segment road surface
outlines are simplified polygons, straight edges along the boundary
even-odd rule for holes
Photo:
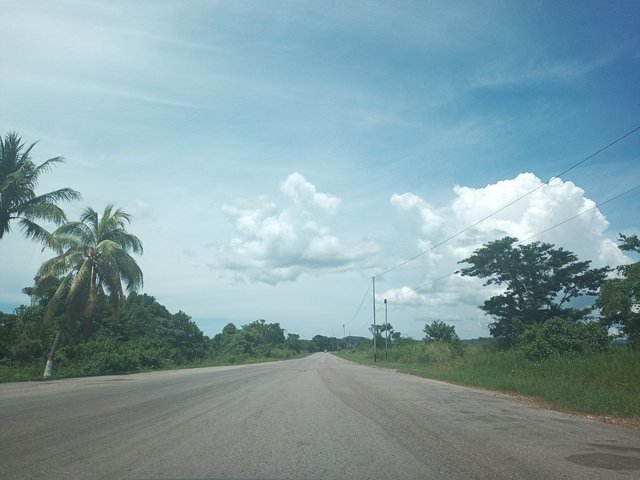
[[[353,364],[322,352],[300,360],[244,366],[207,368],[128,375],[0,385],[0,478],[7,479],[369,479],[595,479],[640,478],[640,433],[555,412],[531,408],[489,392],[478,391],[377,368]]]

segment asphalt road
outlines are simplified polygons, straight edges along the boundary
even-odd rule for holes
[[[352,364],[323,352],[300,360],[245,366],[208,368],[129,375],[0,385],[0,479],[46,478],[51,479],[351,479],[595,479],[640,478],[640,433],[559,413],[531,408],[489,392],[478,391],[380,369]]]

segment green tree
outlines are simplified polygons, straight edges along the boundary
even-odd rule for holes
[[[425,334],[424,340],[425,342],[438,341],[448,343],[450,343],[460,339],[459,338],[455,331],[455,326],[447,324],[439,320],[435,320],[430,324],[426,324],[423,330]]]
[[[237,333],[237,328],[234,323],[229,323],[223,328],[222,333],[225,335],[232,335],[236,333]]]
[[[459,263],[467,263],[472,266],[460,270],[461,275],[472,276],[486,279],[484,285],[505,286],[504,293],[492,297],[484,302],[479,308],[496,319],[490,326],[490,331],[502,348],[516,345],[519,336],[528,325],[542,323],[554,317],[562,317],[575,321],[583,318],[592,311],[593,307],[579,309],[571,306],[571,301],[582,296],[595,296],[610,269],[606,267],[602,268],[590,268],[590,261],[579,261],[575,254],[562,248],[554,248],[553,244],[538,242],[517,246],[517,238],[506,237],[502,239],[490,242]]]
[[[632,348],[640,350],[640,261],[631,264],[619,266],[617,270],[620,277],[606,280],[601,288],[597,303],[601,313],[601,320],[605,325],[618,327],[624,335],[626,335]],[[640,253],[640,240],[637,235],[627,236],[620,234],[620,250]]]
[[[384,324],[377,324],[375,325],[371,324],[368,329],[374,339],[375,339],[376,347],[379,348],[384,345],[384,335],[385,329]],[[371,341],[373,342],[373,338]]]
[[[287,334],[286,343],[287,347],[291,350],[297,353],[301,350],[300,334],[289,333]]]
[[[317,351],[321,351],[325,350],[329,351],[334,350],[337,343],[337,338],[333,337],[329,337],[322,335],[315,335],[311,341],[313,348],[313,350]]]
[[[263,355],[270,356],[274,347],[283,348],[290,346],[285,339],[284,330],[280,327],[279,323],[267,323],[263,318],[242,326],[239,331],[233,323],[229,323],[223,328],[222,332],[214,336],[210,343],[210,355],[215,357],[222,354],[241,355]]]
[[[284,330],[280,327],[279,323],[267,323],[264,319],[260,319],[242,326],[242,330],[249,332],[254,336],[256,345],[268,347],[272,347],[284,344],[285,340]]]
[[[15,220],[26,237],[42,243],[48,245],[51,239],[51,234],[43,227],[35,222],[43,220],[59,225],[66,221],[65,213],[57,204],[58,202],[79,199],[81,195],[76,191],[69,188],[64,188],[38,195],[34,191],[38,185],[39,177],[44,173],[50,171],[53,166],[64,161],[62,157],[57,157],[49,159],[37,166],[31,159],[30,154],[36,143],[31,144],[27,149],[16,132],[11,132],[0,138],[0,239],[11,230],[11,223]]]
[[[374,325],[370,325],[369,330],[371,334],[375,337],[376,345],[377,349],[385,348],[385,357],[387,351],[388,345],[393,342],[394,334],[395,334],[393,326],[389,322]]]
[[[52,245],[58,250],[58,255],[46,261],[41,267],[38,273],[39,282],[46,282],[52,277],[63,279],[48,303],[44,320],[49,320],[63,312],[62,324],[56,335],[45,371],[45,377],[50,376],[54,355],[64,329],[90,319],[98,304],[108,297],[117,317],[120,303],[125,297],[123,286],[124,282],[127,292],[134,292],[143,285],[143,273],[130,253],[142,254],[143,248],[139,239],[126,231],[126,226],[130,221],[130,215],[122,210],[108,205],[101,216],[94,210],[88,207],[82,214],[79,221],[65,223],[52,233]]]

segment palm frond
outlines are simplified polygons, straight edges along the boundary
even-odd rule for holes
[[[62,188],[45,194],[39,195],[33,198],[29,203],[36,204],[41,204],[56,203],[62,201],[68,201],[77,200],[81,199],[81,193],[70,188]]]
[[[118,226],[124,229],[126,226],[126,224],[130,223],[131,219],[131,215],[120,208],[118,208],[111,215],[113,219],[117,222]]]
[[[23,203],[19,208],[19,211],[17,212],[17,216],[31,220],[41,219],[42,220],[49,221],[58,225],[66,221],[66,217],[64,211],[57,205],[50,203],[41,203],[33,202],[33,199]]]
[[[80,245],[85,247],[90,246],[94,246],[97,244],[94,232],[90,227],[90,226],[82,222],[68,222],[57,228],[53,235],[56,235],[67,238],[69,242],[72,242],[76,245]]]
[[[122,250],[139,254],[143,254],[143,248],[142,243],[139,238],[134,235],[129,233],[122,229],[115,231],[110,235],[111,240],[113,240]]]
[[[39,269],[37,273],[37,277],[57,276],[66,275],[70,270],[68,258],[68,253],[62,253],[50,259],[49,259],[42,264]]]
[[[143,287],[143,273],[134,258],[124,251],[121,250],[113,256],[119,268],[121,279],[125,283],[127,292],[129,293],[137,291]]]
[[[54,235],[44,228],[32,221],[26,218],[22,218],[18,222],[23,233],[27,238],[32,239],[42,244],[43,244],[43,250],[48,247],[57,252],[62,254],[62,250],[60,244]]]
[[[64,157],[60,156],[52,158],[47,160],[38,166],[36,167],[35,171],[38,176],[43,173],[51,171],[52,167],[56,164],[61,163],[65,163]],[[33,143],[29,150],[35,146]]]
[[[80,217],[79,222],[85,224],[88,229],[92,232],[94,239],[94,246],[97,242],[97,238],[99,238],[99,216],[97,212],[88,206],[82,213]]]

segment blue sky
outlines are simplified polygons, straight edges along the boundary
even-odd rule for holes
[[[19,131],[27,143],[38,140],[35,161],[63,154],[68,162],[41,180],[42,191],[68,185],[81,191],[84,199],[65,206],[72,219],[87,205],[100,209],[112,202],[135,215],[130,230],[142,239],[146,251],[139,261],[145,273],[145,290],[173,311],[184,310],[211,336],[229,321],[242,325],[261,317],[308,338],[316,334],[341,335],[343,322],[353,335],[365,335],[373,313],[370,298],[354,316],[372,277],[448,237],[640,125],[640,4],[634,1],[604,2],[351,2],[179,1],[173,2],[9,1],[2,4],[3,53],[0,58],[0,132]],[[431,281],[456,269],[458,261],[485,242],[506,235],[526,237],[640,184],[640,133],[635,134],[473,230],[377,281],[379,315],[384,297],[389,299],[390,321],[398,331],[419,338],[424,324],[439,318],[455,325],[462,338],[486,335],[489,320],[475,307],[493,293],[470,279],[450,278],[430,285]],[[570,249],[599,265],[629,261],[614,247],[618,232],[640,233],[638,190],[539,238]],[[48,254],[13,231],[0,244],[0,309],[8,311],[29,300],[20,293]]]

